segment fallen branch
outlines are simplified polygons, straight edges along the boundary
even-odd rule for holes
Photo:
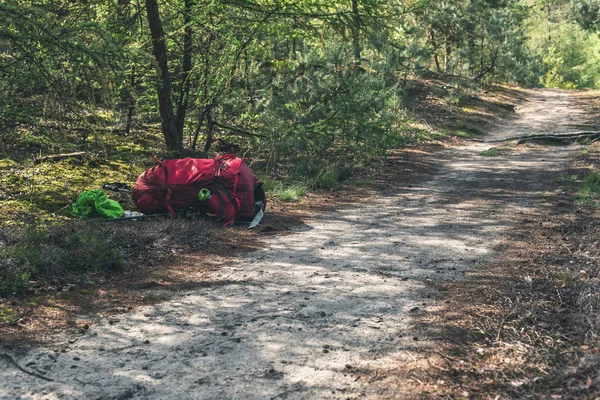
[[[547,135],[522,135],[509,137],[507,138],[490,140],[472,139],[465,139],[471,141],[485,143],[494,143],[518,140],[517,145],[529,141],[550,141],[563,142],[568,141],[572,142],[582,138],[587,138],[600,139],[600,131],[579,131],[575,132],[562,133]]]
[[[56,217],[56,214],[67,209],[71,208],[71,204],[69,204],[51,213],[52,216],[55,217]]]
[[[54,162],[66,159],[73,158],[81,160],[82,158],[91,156],[91,154],[87,152],[75,152],[71,153],[65,153],[45,156],[37,157],[34,161],[35,164],[37,164],[48,161]]]
[[[14,319],[11,321],[0,324],[0,327],[11,326],[17,325],[20,320],[33,311],[32,309],[29,309],[24,312],[20,314]]]
[[[225,129],[244,135],[262,138],[267,138],[267,136],[265,135],[259,134],[237,127],[230,126],[219,123],[215,121],[213,121],[213,125]]]
[[[592,139],[592,143],[600,138],[600,132],[593,134],[583,134],[575,136],[567,136],[569,137],[559,135],[555,136],[550,136],[538,138],[534,137],[521,139],[517,141],[517,144],[520,144],[533,141],[542,141],[559,143],[566,144],[571,144],[581,139]]]
[[[6,353],[0,353],[0,357],[3,357],[7,359],[11,362],[20,370],[25,373],[30,375],[50,382],[54,381],[53,379],[45,376],[39,373],[29,369],[21,366],[10,354]]]

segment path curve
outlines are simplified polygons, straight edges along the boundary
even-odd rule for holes
[[[61,348],[38,348],[20,356],[19,364],[55,379],[51,383],[29,375],[0,359],[0,399],[49,399],[235,399],[400,398],[409,396],[397,376],[404,362],[416,359],[432,339],[426,329],[413,327],[411,316],[436,305],[433,282],[465,279],[466,270],[483,267],[511,225],[509,216],[535,204],[540,194],[551,186],[549,179],[575,156],[576,147],[523,147],[490,158],[479,154],[490,144],[472,143],[432,154],[431,161],[439,168],[429,180],[397,187],[365,203],[345,206],[308,222],[294,234],[270,238],[265,249],[234,259],[211,276],[212,284],[180,295],[169,301],[119,316],[118,321],[100,320],[83,335],[66,337]],[[520,118],[490,134],[491,138],[559,129],[567,118],[575,125],[580,111],[571,106],[568,92],[539,90],[518,111]]]

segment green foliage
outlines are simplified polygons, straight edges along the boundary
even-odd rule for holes
[[[495,148],[491,148],[480,152],[479,155],[490,157],[494,157],[499,155],[498,150]]]
[[[294,201],[303,196],[308,192],[306,186],[299,184],[285,185],[282,181],[269,179],[265,179],[264,182],[264,189],[268,197],[272,197],[285,202],[290,201]]]
[[[600,192],[600,190],[596,190],[600,187],[600,173],[594,171],[589,174],[585,177],[585,181],[587,185],[590,185],[590,187],[595,187],[594,191],[599,192]]]
[[[600,203],[599,204],[598,198],[600,195],[600,173],[596,171],[593,171],[586,176],[584,180],[585,183],[583,187],[575,197],[574,202],[576,206],[587,207],[598,207]]]
[[[533,5],[533,12],[529,20],[529,47],[533,56],[540,60],[541,72],[539,80],[543,86],[563,89],[586,88],[596,88],[600,83],[600,55],[599,50],[600,40],[597,34],[586,30],[579,24],[573,21],[573,13],[577,12],[575,6],[568,6],[559,2],[549,2],[544,5]]]
[[[457,137],[466,138],[470,138],[471,136],[470,134],[464,131],[458,130],[460,131],[456,131],[452,132],[452,135]]]
[[[470,102],[473,89],[464,82],[486,83],[497,79],[558,88],[598,87],[600,80],[600,40],[593,30],[598,26],[598,6],[594,1],[472,0],[443,0],[359,1],[355,10],[351,2],[267,0],[256,7],[244,2],[178,1],[158,5],[168,51],[168,83],[158,79],[144,8],[134,2],[8,0],[0,4],[0,126],[3,156],[17,150],[22,153],[57,152],[87,149],[122,134],[156,131],[160,121],[156,87],[169,83],[173,113],[182,112],[181,133],[188,148],[204,148],[221,139],[252,158],[265,161],[269,172],[302,170],[307,176],[327,165],[344,165],[386,156],[386,151],[431,137],[412,126],[407,106],[413,101],[409,80],[436,73],[460,78],[461,85],[449,84],[445,101],[452,107]],[[149,151],[142,143],[131,152]]]

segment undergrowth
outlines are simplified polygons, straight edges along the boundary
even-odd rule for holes
[[[296,184],[286,185],[283,181],[271,179],[265,179],[263,187],[265,191],[272,197],[277,199],[281,201],[294,201],[303,196],[307,193],[307,187],[301,184]]]
[[[580,189],[578,193],[574,198],[574,205],[582,207],[599,207],[598,197],[600,196],[600,172],[593,171],[586,176],[584,180],[584,186]]]
[[[203,248],[208,240],[206,225],[202,220],[191,221],[166,219],[154,221],[138,221],[106,222],[90,220],[86,221],[75,221],[47,226],[43,225],[35,225],[24,228],[20,227],[7,227],[0,230],[0,295],[21,294],[33,289],[70,283],[91,283],[94,276],[115,274],[124,268],[134,266],[141,261],[146,264],[170,256],[172,248],[183,247],[187,250],[197,250]]]
[[[480,152],[479,154],[483,156],[492,157],[498,156],[498,150],[495,148],[491,148]]]

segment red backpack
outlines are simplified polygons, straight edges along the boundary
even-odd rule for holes
[[[173,208],[194,209],[215,214],[227,225],[231,225],[235,220],[252,221],[251,227],[256,226],[262,217],[266,204],[266,197],[260,181],[255,176],[245,160],[230,154],[210,159],[187,158],[157,161],[157,165],[146,171],[140,175],[133,189],[132,195],[135,203],[140,211],[147,214],[166,213],[177,216]],[[202,191],[211,194],[203,199],[198,194]]]

